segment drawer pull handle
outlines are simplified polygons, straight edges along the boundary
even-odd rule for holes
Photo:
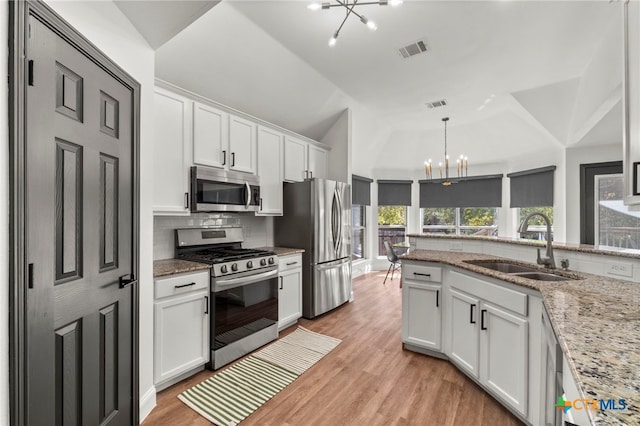
[[[298,263],[297,261],[293,262],[286,263],[286,266],[290,266],[294,265]]]
[[[430,279],[431,275],[431,274],[420,273],[414,272],[414,276],[420,276],[429,277]]]
[[[487,328],[485,325],[485,315],[487,311],[488,310],[484,309],[482,310],[481,311],[481,330],[487,330]]]
[[[191,283],[179,285],[176,285],[174,286],[176,289],[188,287],[196,285],[196,283],[195,282],[191,282]]]
[[[476,322],[474,319],[474,309],[476,306],[476,304],[470,304],[470,322],[471,324],[475,324]]]

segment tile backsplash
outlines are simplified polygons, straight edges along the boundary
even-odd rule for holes
[[[226,213],[197,213],[186,217],[172,216],[154,216],[154,237],[153,260],[175,258],[175,237],[174,230],[180,228],[219,226],[242,226],[244,235],[243,247],[247,248],[267,246],[273,246],[273,218],[254,216],[250,214]]]

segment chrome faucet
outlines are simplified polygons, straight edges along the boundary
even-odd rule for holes
[[[547,227],[546,236],[546,257],[541,257],[539,247],[537,250],[537,264],[544,265],[549,268],[554,269],[556,268],[553,252],[553,249],[551,239],[552,235],[551,226],[551,222],[549,218],[544,213],[540,212],[532,212],[526,216],[520,225],[518,229],[518,233],[521,234],[527,232],[529,220],[534,216],[538,216],[542,217],[545,222]]]

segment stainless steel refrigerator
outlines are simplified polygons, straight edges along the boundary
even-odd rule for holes
[[[306,251],[303,253],[302,312],[303,316],[310,319],[322,314],[348,301],[351,293],[351,190],[349,184],[329,180],[313,178],[302,182],[284,184],[283,209],[283,216],[274,218],[274,241],[276,246],[302,248]]]

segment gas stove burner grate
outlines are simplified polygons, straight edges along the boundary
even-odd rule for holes
[[[203,250],[186,253],[178,256],[182,258],[211,263],[218,263],[238,260],[255,258],[261,256],[275,255],[274,253],[266,250],[252,249],[216,249],[212,248]]]

